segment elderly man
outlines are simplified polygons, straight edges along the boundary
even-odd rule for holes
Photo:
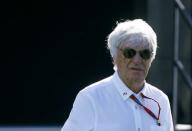
[[[157,45],[157,40],[156,35],[152,28],[144,21],[140,19],[136,19],[134,20],[128,20],[118,24],[108,37],[108,48],[112,57],[115,71],[113,75],[107,78],[86,87],[78,93],[69,116],[62,129],[62,131],[173,131],[173,125],[169,101],[167,96],[162,91],[146,82],[145,80],[152,62],[155,58]]]

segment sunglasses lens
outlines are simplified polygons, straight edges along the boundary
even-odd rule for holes
[[[136,52],[135,50],[127,48],[127,49],[124,50],[123,53],[126,58],[133,58],[135,56]]]
[[[136,55],[136,51],[135,50],[130,48],[127,48],[123,50],[123,54],[125,58],[132,58]],[[147,49],[140,51],[139,52],[140,57],[142,57],[142,59],[146,60],[150,58],[151,56],[151,51]]]
[[[150,58],[151,57],[151,53],[148,49],[144,49],[146,50],[140,51],[140,56],[144,59],[146,60]]]

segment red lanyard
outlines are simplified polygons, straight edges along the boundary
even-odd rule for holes
[[[145,96],[141,93],[142,98],[150,99],[154,101],[158,104],[159,111],[158,112],[158,116],[155,115],[151,110],[146,107],[133,95],[133,94],[129,97],[139,105],[142,107],[143,107],[144,110],[153,118],[157,121],[157,125],[161,126],[159,125],[161,125],[160,122],[159,118],[160,116],[160,111],[161,109],[159,103],[155,100],[149,97]]]

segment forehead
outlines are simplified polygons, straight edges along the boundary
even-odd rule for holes
[[[120,47],[123,48],[127,48],[130,47],[128,48],[141,49],[152,49],[152,45],[150,45],[147,39],[141,37],[139,38],[135,38],[124,40],[126,41],[121,42]]]

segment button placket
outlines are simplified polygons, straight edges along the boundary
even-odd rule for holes
[[[133,106],[132,106],[134,111],[135,117],[136,130],[138,131],[142,131],[141,124],[141,117],[140,112],[141,114],[140,110],[141,112],[140,107],[140,106],[134,102],[132,103],[134,103]]]

